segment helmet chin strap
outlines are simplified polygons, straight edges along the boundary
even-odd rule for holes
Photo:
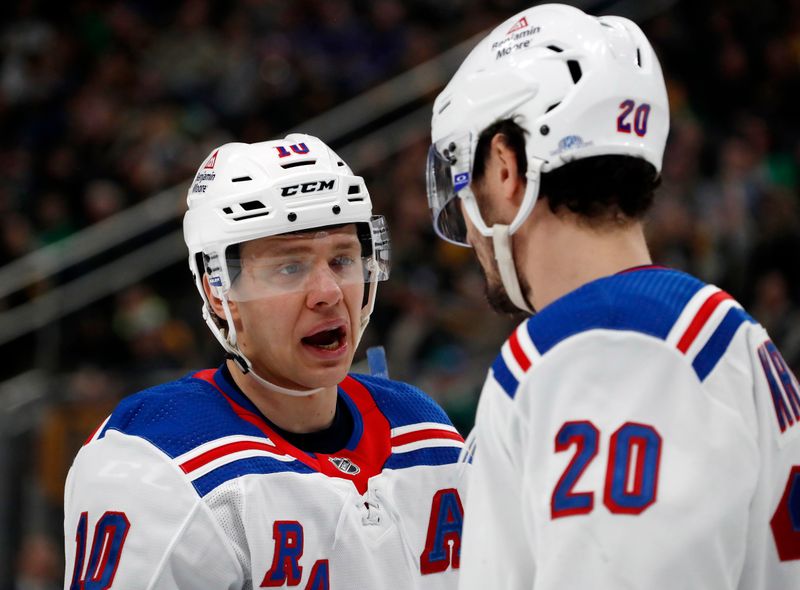
[[[495,258],[497,262],[501,280],[508,297],[515,306],[526,313],[533,314],[534,312],[522,293],[521,287],[515,266],[511,244],[511,236],[508,225],[496,224],[492,226],[492,236]]]
[[[374,307],[376,296],[378,280],[374,279],[369,282],[369,286],[368,299],[364,309],[362,309],[360,323],[359,333],[355,343],[357,349],[370,320]],[[374,260],[369,264],[376,266],[378,265]]]
[[[522,291],[514,259],[511,236],[515,233],[528,217],[532,211],[538,197],[541,169],[545,162],[538,159],[529,159],[526,175],[527,182],[523,199],[519,209],[511,225],[495,224],[491,227],[494,252],[503,286],[511,302],[522,311],[530,314],[534,313],[533,308],[527,300]]]
[[[324,387],[309,389],[299,390],[287,388],[277,385],[257,374],[253,369],[252,363],[240,349],[237,342],[237,334],[228,303],[227,295],[223,293],[219,294],[223,307],[228,327],[226,337],[218,338],[226,350],[231,354],[234,361],[243,373],[261,386],[270,391],[294,397],[306,397],[324,391]]]
[[[253,370],[250,362],[242,353],[233,359],[241,369],[242,365],[240,359],[245,361],[251,367],[246,370],[242,369],[243,373],[250,378],[263,387],[274,392],[294,397],[305,397],[322,392],[327,388],[323,387],[305,390],[298,390],[286,388],[275,384],[260,376]]]

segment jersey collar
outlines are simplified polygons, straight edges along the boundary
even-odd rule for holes
[[[279,451],[296,459],[324,475],[351,480],[361,494],[366,493],[369,478],[380,473],[384,464],[391,454],[391,434],[389,422],[378,408],[370,392],[365,385],[349,375],[338,385],[338,395],[344,400],[352,414],[354,423],[353,432],[344,449],[332,454],[308,453],[299,449],[281,437],[251,400],[240,391],[238,387],[228,381],[220,367],[216,370],[201,371],[194,376],[210,383],[221,393],[236,414],[242,419],[258,428],[275,444]]]

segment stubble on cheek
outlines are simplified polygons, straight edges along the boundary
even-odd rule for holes
[[[513,316],[520,316],[525,315],[511,301],[504,287],[501,279],[497,262],[493,255],[493,248],[488,238],[481,238],[482,241],[473,245],[477,255],[480,267],[484,280],[484,293],[487,301],[494,311],[501,314],[505,314]]]

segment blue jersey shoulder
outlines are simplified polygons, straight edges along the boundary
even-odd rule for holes
[[[635,332],[666,341],[693,297],[708,285],[684,272],[655,267],[651,267],[602,278],[589,283],[562,297],[525,322],[520,328],[523,336],[528,337],[540,355],[544,355],[560,343],[573,336],[592,330],[614,330]],[[729,308],[702,347],[689,360],[699,379],[703,381],[719,363],[741,324],[755,322],[740,306],[736,305]],[[492,365],[492,377],[511,398],[515,397],[519,382],[519,371],[525,372],[531,364],[521,349],[516,331],[507,344],[507,355],[499,354]],[[714,288],[709,295],[710,309],[730,296]],[[702,313],[698,310],[695,318],[702,322],[708,319],[708,313]],[[696,336],[697,332],[687,329],[685,336],[689,338]],[[515,371],[510,368],[509,362],[519,364]],[[679,341],[678,348],[685,353],[688,347],[682,349]]]
[[[113,413],[100,436],[104,435],[109,429],[146,439],[172,459],[205,443],[225,436],[240,435],[264,436],[256,427],[240,419],[222,395],[209,383],[189,374],[180,379],[155,386],[132,395],[122,400]]]
[[[442,408],[430,397],[419,389],[406,383],[380,377],[357,374],[350,375],[368,389],[382,414],[386,417],[392,428],[423,422],[436,422],[451,425],[449,418]]]
[[[436,423],[452,427],[452,423],[442,408],[431,398],[419,389],[408,384],[379,377],[350,374],[369,390],[378,408],[389,422],[391,430],[409,425],[413,430],[413,425],[423,423]],[[384,469],[405,469],[414,467],[451,465],[458,462],[460,447],[440,445],[435,443],[421,448],[406,450],[393,448],[393,452],[384,465]]]
[[[690,299],[705,286],[703,282],[685,273],[668,269],[654,268],[610,276],[589,283],[557,300],[527,322],[527,330],[540,354],[544,354],[560,342],[574,335],[593,329],[626,330],[646,334],[661,339],[665,339]]]

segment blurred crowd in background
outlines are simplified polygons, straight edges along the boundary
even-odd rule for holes
[[[528,4],[513,0],[296,0],[292,2],[245,0],[235,3],[79,0],[71,3],[17,2],[7,8],[0,35],[0,155],[5,177],[0,186],[0,266],[62,239],[174,185],[185,186],[212,146],[234,140],[252,142],[272,138],[506,19]],[[642,25],[662,60],[671,102],[672,130],[664,162],[663,179],[647,229],[655,262],[688,271],[731,292],[768,330],[797,374],[800,367],[800,0],[686,0],[655,2]],[[57,342],[46,354],[29,352],[30,336],[4,345],[3,380],[31,370],[47,371],[47,394],[30,421],[0,432],[6,450],[0,477],[12,479],[0,501],[7,536],[0,589],[41,590],[60,587],[63,568],[61,512],[64,478],[76,449],[122,396],[159,381],[220,363],[223,355],[200,318],[200,303],[186,266],[178,264],[60,321]],[[365,176],[377,212],[387,215],[391,228],[393,264],[390,282],[382,284],[366,343],[386,346],[391,376],[422,387],[442,403],[463,433],[469,430],[483,377],[498,347],[518,319],[493,316],[484,300],[482,278],[469,252],[436,240],[431,229],[423,183],[427,142],[420,141],[396,156],[360,173]],[[1,311],[49,286],[45,283],[0,300]]]

